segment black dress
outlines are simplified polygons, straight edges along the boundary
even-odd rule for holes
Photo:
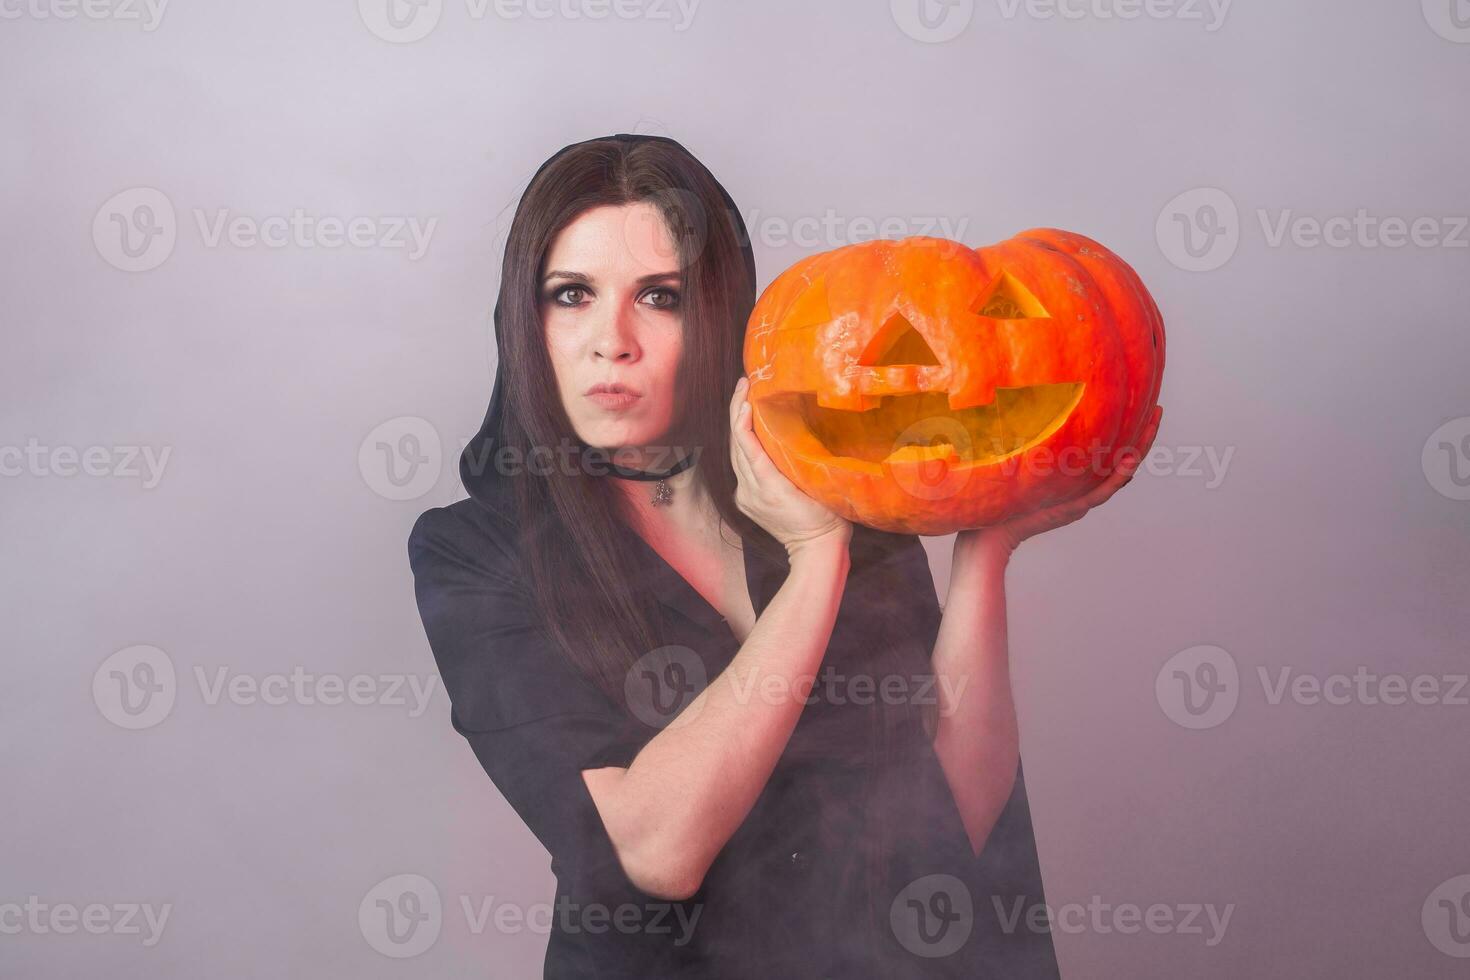
[[[880,766],[863,734],[881,697],[936,698],[924,681],[927,659],[882,689],[861,681],[875,649],[897,630],[914,632],[931,651],[941,615],[924,549],[917,538],[854,526],[849,575],[819,681],[776,768],[750,814],[711,866],[700,891],[687,902],[665,902],[638,890],[624,875],[580,773],[583,769],[628,765],[665,719],[728,663],[740,645],[720,614],[632,529],[621,529],[645,573],[635,587],[651,589],[664,618],[668,643],[629,676],[628,708],[613,703],[566,661],[537,622],[508,512],[470,498],[422,513],[408,540],[418,605],[452,707],[451,723],[468,740],[485,771],[550,854],[557,890],[544,974],[549,978],[826,978],[991,977],[1018,980],[1058,977],[1051,937],[1033,910],[1045,901],[1022,778],[978,858],[973,854],[931,742],[919,725],[902,728]],[[746,580],[755,611],[764,611],[790,567],[746,547]],[[866,862],[880,822],[887,828],[879,883],[868,876]]]

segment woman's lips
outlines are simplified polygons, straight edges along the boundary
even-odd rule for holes
[[[620,411],[632,406],[641,396],[641,392],[621,382],[601,382],[590,386],[584,394],[601,408],[610,411]]]
[[[596,404],[604,409],[614,411],[626,409],[634,404],[642,396],[625,391],[619,392],[598,391],[590,393],[586,396]]]

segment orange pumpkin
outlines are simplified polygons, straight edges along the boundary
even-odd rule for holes
[[[777,467],[801,489],[843,517],[882,530],[930,535],[983,526],[1082,495],[1107,477],[1120,450],[1133,447],[1157,400],[1164,361],[1164,330],[1159,310],[1134,271],[1111,251],[1083,236],[1055,229],[1033,229],[997,245],[973,249],[952,241],[926,237],[869,241],[810,256],[785,270],[761,295],[747,327],[744,354],[755,431]]]

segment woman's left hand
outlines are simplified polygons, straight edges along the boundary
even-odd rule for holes
[[[1131,480],[1152,446],[1161,421],[1163,406],[1157,406],[1141,433],[1137,446],[1122,450],[1118,455],[1118,462],[1105,481],[1083,496],[991,526],[959,532],[955,547],[993,547],[1008,557],[1021,542],[1040,533],[1075,522],[1092,509],[1103,503]]]

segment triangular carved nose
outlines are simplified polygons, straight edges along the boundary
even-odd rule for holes
[[[914,365],[938,365],[940,361],[928,343],[906,318],[899,314],[894,314],[882,326],[869,344],[869,355],[860,359],[863,364],[871,366]]]

